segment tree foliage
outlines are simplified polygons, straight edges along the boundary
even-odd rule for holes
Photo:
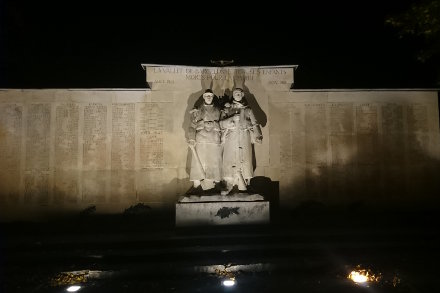
[[[419,0],[412,4],[405,10],[397,14],[389,16],[385,19],[385,23],[395,28],[400,39],[401,38],[410,38],[421,41],[419,51],[417,54],[417,59],[422,62],[427,62],[440,55],[440,0]]]

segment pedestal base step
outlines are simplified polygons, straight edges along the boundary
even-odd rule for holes
[[[230,225],[253,224],[266,224],[270,223],[270,213],[269,202],[264,200],[254,201],[243,201],[243,197],[238,201],[218,201],[208,201],[205,199],[199,199],[203,202],[196,202],[193,197],[191,201],[181,201],[176,204],[176,226],[190,226],[213,225]]]

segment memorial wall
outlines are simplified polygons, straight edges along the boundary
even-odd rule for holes
[[[373,203],[436,202],[440,189],[437,177],[440,170],[440,142],[438,96],[437,90],[292,90],[295,66],[261,67],[212,67],[208,68],[177,66],[144,65],[149,89],[0,89],[0,220],[36,218],[53,213],[76,213],[94,204],[99,212],[119,213],[139,202],[157,209],[173,209],[177,198],[190,188],[189,173],[191,154],[187,145],[190,111],[208,87],[219,97],[230,96],[234,87],[243,87],[248,102],[262,127],[263,143],[254,145],[255,167],[255,179],[277,185],[279,194],[265,194],[282,207],[294,207],[302,202],[312,200],[330,204]]]

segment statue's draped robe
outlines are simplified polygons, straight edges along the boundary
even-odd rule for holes
[[[219,123],[220,115],[220,109],[213,105],[202,104],[198,107],[190,111],[191,118],[191,122],[189,130],[189,139],[193,139],[197,142],[195,148],[203,168],[201,171],[200,165],[194,155],[192,157],[190,173],[190,181],[206,179],[217,181],[221,181],[222,149],[220,137],[221,136]]]
[[[220,125],[222,130],[223,156],[222,168],[223,178],[233,178],[238,174],[247,180],[253,177],[252,150],[251,136],[250,132],[253,127],[257,125],[257,121],[252,110],[249,106],[234,102],[229,107],[225,107],[222,111]],[[239,120],[235,121],[234,116],[239,115]]]

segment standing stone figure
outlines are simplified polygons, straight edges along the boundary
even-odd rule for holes
[[[190,179],[193,183],[194,190],[200,192],[200,187],[204,190],[214,189],[216,183],[221,181],[222,152],[221,139],[221,133],[219,124],[220,114],[220,108],[214,98],[213,92],[208,88],[203,95],[204,102],[190,111],[190,123],[188,144],[192,152],[192,157],[190,173]]]
[[[226,184],[226,190],[222,191],[223,195],[230,193],[234,186],[237,186],[239,191],[246,191],[251,179],[253,176],[252,153],[252,143],[262,143],[263,138],[260,126],[257,121],[252,110],[246,101],[244,91],[240,88],[235,88],[232,93],[233,98],[231,103],[227,103],[222,111],[220,122],[220,126],[222,130],[223,157],[222,168],[223,178]]]

